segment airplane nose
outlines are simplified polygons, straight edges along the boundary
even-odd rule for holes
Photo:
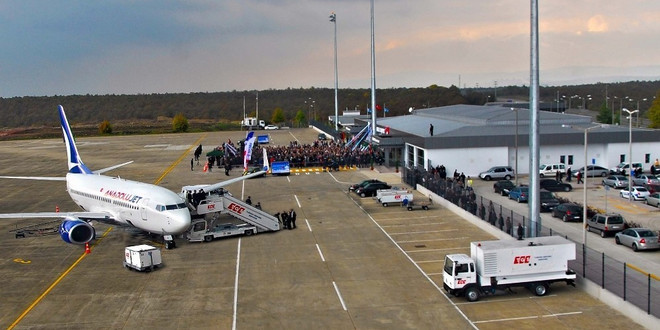
[[[176,216],[172,217],[170,223],[173,232],[178,233],[182,233],[188,229],[191,225],[191,217],[189,212],[186,208],[180,211],[182,212],[176,214]]]

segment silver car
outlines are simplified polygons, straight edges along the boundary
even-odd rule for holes
[[[657,207],[660,207],[660,193],[656,193],[658,192],[651,194],[648,196],[646,196],[646,204],[649,205]]]
[[[604,179],[603,180],[603,185],[609,186],[615,188],[620,188],[627,187],[628,185],[628,181],[627,177],[620,175],[611,175]]]
[[[655,184],[660,183],[660,181],[656,176],[648,174],[642,174],[638,176],[637,176],[632,179],[633,184],[637,186],[643,186],[646,184]]]
[[[622,245],[631,247],[636,252],[640,250],[655,249],[660,249],[660,243],[658,233],[646,228],[629,228],[620,232],[615,235],[615,242]]]
[[[484,180],[489,181],[492,179],[499,179],[510,180],[514,175],[514,170],[509,166],[496,166],[491,168],[486,171],[479,174],[479,177]]]

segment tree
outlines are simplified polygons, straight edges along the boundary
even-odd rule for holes
[[[612,116],[611,111],[604,102],[601,106],[599,113],[597,117],[597,121],[601,123],[608,124],[612,123]]]
[[[104,120],[99,126],[99,134],[103,135],[112,134],[112,127],[109,121],[108,120]]]
[[[649,127],[652,128],[660,128],[660,92],[659,90],[650,108],[648,109],[647,114],[648,117],[651,122]]]
[[[304,112],[302,110],[298,110],[295,117],[295,121],[298,125],[299,128],[302,125],[300,124],[306,121],[306,120]]]
[[[187,131],[189,126],[187,118],[181,113],[178,113],[178,114],[174,116],[172,123],[174,132],[185,132]]]
[[[283,111],[282,108],[278,107],[274,109],[274,111],[271,118],[271,122],[274,123],[280,123],[285,122],[285,116]]]

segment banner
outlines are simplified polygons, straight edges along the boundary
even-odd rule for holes
[[[232,156],[236,156],[237,152],[237,149],[232,145],[228,143],[225,143],[224,146],[226,152],[231,154]]]
[[[354,135],[350,141],[344,146],[347,148],[348,148],[357,141],[362,139],[363,135],[365,134],[368,129],[370,125],[370,123],[362,129],[362,130],[357,133],[359,134]]]
[[[254,133],[255,132],[251,131],[247,134],[245,141],[244,148],[244,171],[247,171],[249,162],[251,159],[252,150],[256,136],[255,138]]]

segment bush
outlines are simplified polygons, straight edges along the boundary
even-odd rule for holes
[[[178,113],[173,119],[172,126],[173,124],[173,131],[176,132],[185,132],[188,130],[189,126],[187,118],[181,113]]]
[[[104,135],[112,134],[112,126],[108,120],[104,120],[99,126],[98,128],[99,134]]]

